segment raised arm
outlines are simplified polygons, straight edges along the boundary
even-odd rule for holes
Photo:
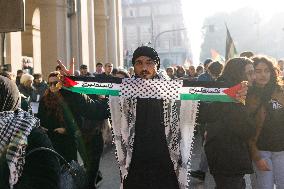
[[[108,118],[110,113],[109,112],[108,104],[107,99],[103,99],[93,100],[88,96],[84,94],[74,93],[70,91],[63,89],[62,88],[61,93],[67,101],[67,102],[75,112],[90,120],[103,120]]]

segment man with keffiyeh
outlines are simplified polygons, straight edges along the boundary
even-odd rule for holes
[[[146,46],[141,46],[136,49],[133,54],[132,63],[134,67],[135,77],[138,81],[139,85],[133,85],[135,89],[129,88],[132,98],[123,96],[117,97],[110,97],[110,107],[116,153],[121,175],[121,189],[184,189],[188,187],[189,182],[188,177],[190,158],[190,154],[196,117],[198,112],[198,101],[184,101],[161,98],[157,98],[153,96],[146,98],[138,97],[133,99],[133,95],[140,93],[143,91],[151,90],[149,84],[155,80],[159,80],[160,84],[169,79],[159,70],[160,64],[160,59],[157,52],[153,48]],[[243,98],[246,95],[247,87],[245,85],[237,94]],[[168,91],[175,93],[177,89],[181,87],[177,81],[177,85]]]
[[[121,177],[121,189],[183,189],[188,188],[189,181],[188,177],[192,141],[195,122],[198,111],[198,101],[186,100],[175,100],[174,96],[182,86],[182,82],[179,80],[167,81],[169,78],[159,70],[160,64],[160,59],[157,52],[153,48],[146,46],[141,46],[134,51],[132,62],[135,74],[134,79],[130,81],[126,80],[121,83],[121,96],[109,96],[109,102],[117,160],[120,169]],[[247,86],[242,86],[237,95],[240,99],[244,98],[247,90]],[[57,62],[64,68],[63,63]]]
[[[121,97],[110,97],[110,107],[116,153],[121,175],[121,188],[128,189],[156,189],[160,188],[167,189],[185,189],[188,183],[187,174],[189,166],[190,152],[194,126],[198,108],[198,101],[182,101],[154,97],[148,98],[142,98],[140,97],[134,98],[119,96]],[[133,55],[132,63],[134,67],[136,82],[141,84],[135,85],[137,88],[130,88],[131,94],[137,94],[143,91],[151,90],[149,84],[158,80],[162,83],[170,79],[164,73],[159,71],[160,65],[160,59],[157,52],[153,48],[146,46],[141,46],[136,49]],[[174,86],[169,92],[175,93],[180,86]],[[176,85],[181,85],[177,80]]]

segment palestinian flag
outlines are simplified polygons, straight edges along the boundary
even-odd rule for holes
[[[180,100],[196,100],[214,102],[212,101],[225,102],[235,102],[236,92],[241,88],[241,85],[240,84],[231,88],[214,88],[194,87],[182,87],[180,91]],[[234,90],[237,89],[239,89],[238,90]]]
[[[129,78],[125,79],[114,78],[108,79],[98,79],[94,77],[74,77],[65,77],[63,84],[64,88],[73,92],[88,94],[106,95],[115,96],[120,96],[136,98],[136,97],[143,98],[156,98],[158,99],[165,98],[173,100],[197,100],[204,101],[233,102],[237,102],[235,101],[237,91],[241,89],[241,84],[231,87],[226,86],[223,82],[202,82],[183,80],[164,80],[154,79],[150,80]]]
[[[63,86],[68,90],[72,91],[73,92],[87,94],[106,95],[115,96],[119,96],[120,86],[121,85],[116,83],[111,80],[108,81],[99,79],[94,79],[94,77],[77,77],[69,76],[64,78]],[[116,82],[120,82],[118,81],[116,80]]]
[[[232,38],[228,28],[226,24],[227,37],[226,38],[226,52],[225,57],[226,61],[237,56],[237,51]]]
[[[228,87],[225,83],[221,82],[214,82],[194,81],[185,81],[187,80],[183,81],[183,87],[179,90],[180,96],[180,100],[196,100],[212,102],[237,102],[236,97],[237,92],[241,89],[241,84],[236,85],[232,87]],[[243,100],[242,103],[244,103]]]

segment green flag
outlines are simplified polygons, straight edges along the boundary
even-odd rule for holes
[[[230,59],[231,58],[232,58],[236,57],[237,53],[237,51],[232,38],[231,36],[228,28],[226,24],[227,35],[226,40],[226,52],[225,57],[226,61]]]

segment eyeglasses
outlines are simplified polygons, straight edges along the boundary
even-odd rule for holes
[[[48,84],[51,88],[52,85],[56,86],[58,83],[58,81],[52,81],[54,82],[49,82]]]

